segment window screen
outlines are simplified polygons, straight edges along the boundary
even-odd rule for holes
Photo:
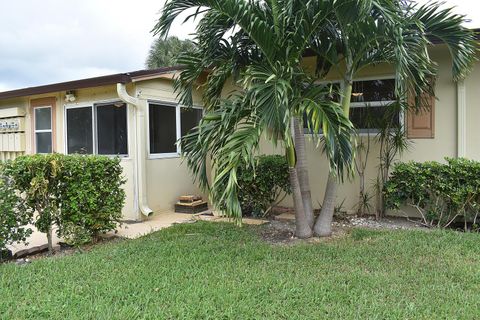
[[[96,106],[97,144],[98,142],[97,148],[98,154],[107,155],[128,155],[128,143],[127,120],[127,106],[122,102],[121,104],[112,104]]]
[[[36,153],[52,153],[52,118],[51,107],[39,107],[34,109],[35,127],[35,143]]]
[[[194,108],[188,108],[182,107],[180,116],[181,118],[181,135],[182,137],[188,134],[189,131],[198,125],[203,115],[202,109]]]
[[[150,149],[150,154],[171,153],[177,153],[176,141],[177,139],[176,116],[176,107],[154,104],[149,104],[149,127]]]
[[[71,108],[66,110],[67,132],[67,152],[70,154],[76,153],[81,154],[93,154],[92,110],[92,107],[82,107],[80,108]]]

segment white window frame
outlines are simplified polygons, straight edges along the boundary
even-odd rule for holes
[[[53,133],[53,110],[52,106],[44,105],[46,106],[39,106],[33,107],[33,111],[34,141],[34,146],[35,154],[48,154],[46,153],[39,153],[37,149],[37,133],[50,133],[51,135],[51,144],[52,154],[53,152],[53,138],[54,140]],[[36,110],[38,110],[39,109],[50,109],[50,129],[45,129],[37,130],[36,127]]]
[[[372,107],[385,107],[392,103],[397,102],[394,100],[390,101],[385,101],[363,102],[352,102],[350,105],[351,108],[371,106]],[[391,74],[387,75],[375,76],[362,77],[353,79],[353,82],[357,82],[379,80],[386,80],[390,79],[395,80],[395,76]],[[373,128],[371,129],[357,129],[357,134],[361,136],[367,136],[372,134],[376,134],[379,132],[378,129]],[[341,92],[345,91],[344,90],[344,85],[343,81],[337,79],[330,81],[324,80],[316,82],[318,84],[339,84]],[[404,121],[404,110],[399,115],[399,124],[403,130],[405,130]],[[306,132],[305,135],[313,135],[310,133]],[[323,136],[323,133],[319,134]]]
[[[105,105],[109,105],[115,103],[124,103],[116,98],[115,100],[109,100],[90,102],[81,104],[69,105],[64,106],[64,146],[65,154],[69,154],[68,151],[68,131],[67,110],[70,109],[83,108],[87,108],[87,107],[91,109],[92,123],[92,155],[98,155],[98,146],[97,119],[97,115],[96,111],[98,107]],[[130,105],[126,104],[127,122],[127,154],[111,155],[103,155],[101,156],[114,157],[118,157],[124,159],[128,159],[130,152],[129,136],[130,136],[129,106]]]
[[[181,138],[181,108],[189,108],[184,105],[178,104],[174,102],[168,101],[148,100],[147,121],[147,145],[148,159],[161,159],[178,158],[180,157],[181,149],[180,145],[176,144],[177,152],[163,153],[151,153],[150,146],[150,105],[157,105],[157,107],[170,107],[175,108],[176,134],[176,142]],[[202,106],[195,105],[191,108],[203,110]]]

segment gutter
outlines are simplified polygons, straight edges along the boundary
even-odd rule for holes
[[[139,181],[137,184],[138,191],[137,192],[139,200],[138,203],[140,211],[144,216],[149,217],[153,212],[148,205],[146,190],[147,190],[146,183],[146,134],[145,115],[148,105],[146,100],[133,97],[128,94],[126,89],[126,85],[122,83],[117,83],[117,92],[119,97],[122,101],[135,107],[136,111],[136,128],[137,132],[136,137],[136,174]]]

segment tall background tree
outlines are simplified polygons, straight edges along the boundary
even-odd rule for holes
[[[157,68],[173,66],[177,64],[177,60],[180,54],[193,50],[195,46],[193,42],[189,40],[182,40],[174,36],[166,38],[156,38],[153,42],[150,49],[148,56],[146,60],[146,67],[149,69],[155,69]]]

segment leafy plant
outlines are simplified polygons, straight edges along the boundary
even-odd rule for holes
[[[16,243],[25,243],[28,236],[32,233],[32,229],[27,226],[31,221],[32,217],[32,211],[27,210],[27,209],[12,187],[12,180],[1,173],[0,178],[0,262],[3,259],[6,251],[6,246]]]
[[[412,207],[421,215],[424,224],[431,227],[448,227],[458,220],[463,219],[465,231],[468,229],[468,222],[472,222],[474,229],[477,223],[480,207],[480,162],[464,159],[456,159],[446,158],[447,163],[430,162],[420,163],[416,162],[400,163],[396,165],[391,176],[384,189],[386,208],[399,210],[403,204]]]
[[[52,231],[56,225],[58,236],[70,239],[84,239],[80,242],[85,242],[94,238],[100,233],[115,229],[120,220],[125,194],[121,186],[124,182],[120,160],[101,156],[64,155],[58,154],[50,154],[46,155],[34,155],[22,156],[6,164],[3,172],[10,182],[8,191],[16,195],[15,201],[19,201],[29,214],[35,213],[33,221],[35,226],[39,231],[47,234],[49,251],[53,254]]]
[[[40,155],[22,156],[6,164],[4,170],[5,175],[10,178],[13,183],[12,186],[19,195],[19,199],[23,199],[24,204],[28,211],[35,212],[36,217],[34,221],[34,225],[39,231],[47,234],[49,252],[53,253],[52,234],[53,224],[60,225],[59,216],[60,202],[62,186],[59,180],[59,172],[61,169],[61,159],[62,155],[56,154],[50,155]]]
[[[121,214],[125,198],[125,193],[121,186],[126,182],[122,176],[122,169],[119,158],[112,158],[101,156],[88,156],[73,155],[63,157],[63,170],[61,174],[61,181],[64,186],[62,189],[59,234],[64,237],[74,239],[83,239],[79,244],[95,240],[100,233],[115,230],[121,219]]]
[[[291,193],[288,171],[288,164],[284,156],[276,155],[263,155],[256,158],[256,164],[254,168],[250,167],[245,164],[239,169],[237,179],[239,187],[239,200],[241,204],[243,214],[250,214],[254,216],[263,216],[267,215],[271,208],[283,200],[286,195]]]

